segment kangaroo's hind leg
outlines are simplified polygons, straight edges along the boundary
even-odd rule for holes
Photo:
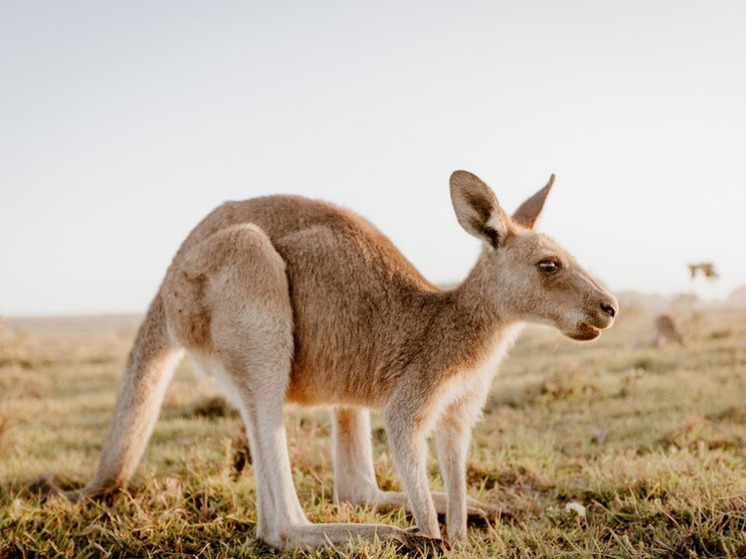
[[[378,487],[375,475],[372,452],[369,411],[365,408],[349,407],[337,407],[332,410],[333,457],[334,467],[334,503],[346,502],[353,505],[372,504],[377,503],[382,492]]]
[[[252,225],[241,225],[220,231],[193,248],[185,262],[188,274],[204,276],[203,305],[209,317],[209,348],[205,349],[230,400],[237,403],[246,426],[252,455],[258,506],[257,537],[274,547],[283,548],[314,547],[330,544],[342,544],[359,537],[365,540],[392,540],[415,546],[431,540],[390,526],[350,524],[310,524],[303,512],[293,485],[287,445],[283,405],[290,377],[294,349],[293,332],[293,314],[284,262],[262,230]]]

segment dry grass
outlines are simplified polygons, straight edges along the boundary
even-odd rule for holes
[[[10,440],[12,424],[12,419],[8,411],[4,411],[0,413],[0,455],[4,454],[3,449],[10,446]]]
[[[513,350],[493,388],[493,396],[476,431],[468,471],[469,493],[507,508],[516,521],[471,528],[469,542],[445,553],[446,557],[746,557],[746,312],[703,312],[685,346],[646,347],[653,331],[649,316],[640,310],[623,315],[617,327],[594,344],[576,345],[547,330],[529,329]],[[254,541],[255,518],[253,477],[238,417],[217,398],[215,388],[195,379],[186,362],[179,368],[144,460],[127,492],[106,503],[73,504],[57,499],[44,503],[42,497],[51,473],[65,486],[81,485],[92,475],[133,330],[111,326],[66,332],[25,325],[21,333],[11,321],[0,339],[0,557],[165,557],[274,557],[276,552]],[[309,518],[319,522],[385,522],[408,527],[412,521],[403,510],[377,510],[333,506],[329,424],[324,411],[293,410],[287,420],[294,480]],[[376,470],[382,487],[398,487],[379,417],[374,419]],[[395,557],[397,550],[387,545],[357,544],[348,549],[297,553],[299,557]],[[442,486],[434,459],[430,465],[433,488]]]

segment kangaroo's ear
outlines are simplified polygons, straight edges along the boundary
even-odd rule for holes
[[[541,213],[547,196],[552,187],[555,177],[552,173],[547,184],[539,191],[525,201],[523,203],[512,216],[512,220],[516,223],[528,229],[532,229]]]
[[[504,238],[507,232],[507,218],[499,205],[496,197],[492,190],[476,176],[466,171],[459,170],[452,174],[450,180],[450,190],[452,202],[458,221],[467,232],[476,237],[484,240],[491,246],[496,249]]]

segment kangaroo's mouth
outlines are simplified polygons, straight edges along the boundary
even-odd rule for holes
[[[570,338],[577,341],[589,341],[598,338],[600,334],[600,329],[586,322],[580,322],[576,325],[576,329],[572,332],[565,334]]]

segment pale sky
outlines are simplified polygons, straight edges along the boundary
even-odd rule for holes
[[[557,179],[539,228],[560,242],[612,289],[668,293],[693,289],[702,297],[721,297],[746,281],[746,0],[577,2],[384,2],[183,1],[77,2],[4,0],[0,5],[0,315],[143,312],[154,295],[172,255],[191,228],[220,202],[273,193],[297,193],[342,204],[373,221],[432,282],[462,280],[475,260],[480,244],[457,226],[448,194],[448,177],[454,169],[469,169],[490,184],[509,213],[556,172]],[[715,287],[689,281],[686,263],[703,259],[714,261],[723,277]]]

